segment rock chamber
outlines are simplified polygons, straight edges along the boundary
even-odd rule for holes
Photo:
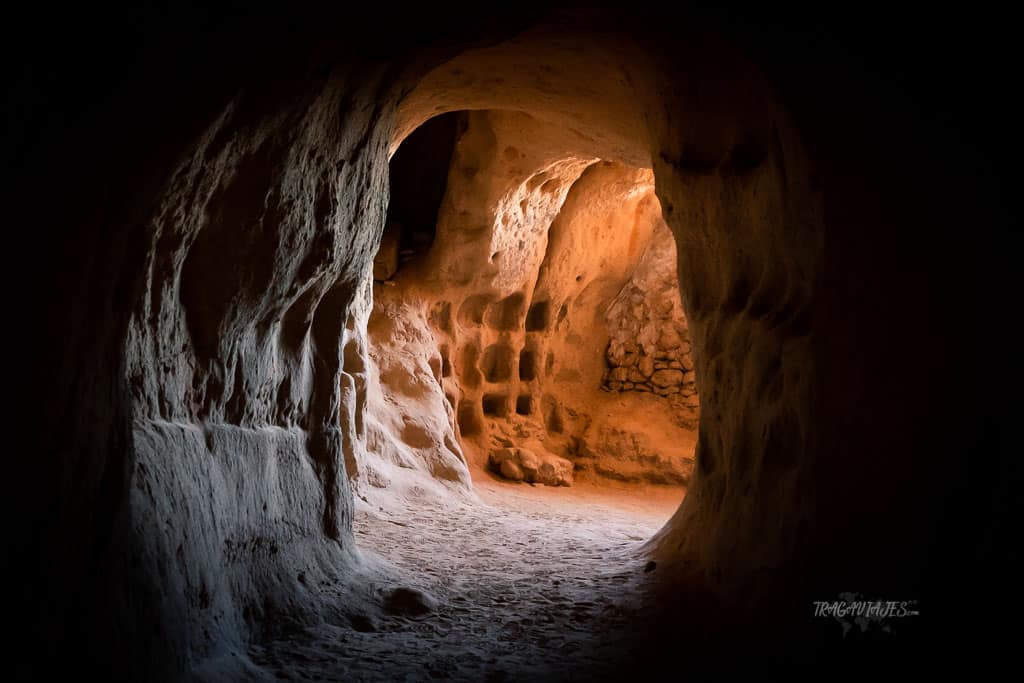
[[[467,468],[485,469],[515,481],[569,486],[579,478],[685,485],[692,471],[699,405],[691,344],[679,294],[674,240],[662,217],[651,171],[598,158],[593,143],[565,143],[563,129],[520,112],[484,111],[450,113],[427,122],[407,139],[391,162],[391,206],[374,268],[373,311],[368,320],[366,380],[362,382],[367,426],[366,457],[348,468],[355,480],[386,487],[396,466],[425,470],[440,479],[464,483]]]
[[[837,622],[810,617],[811,604],[852,591],[885,600],[918,600],[921,616],[895,623],[883,654],[964,651],[963,623],[992,649],[1001,637],[982,628],[1006,569],[1008,487],[988,385],[1005,374],[1002,349],[983,333],[1006,314],[997,228],[1003,221],[992,150],[1003,150],[1001,119],[980,104],[1006,90],[995,39],[979,54],[948,56],[945,33],[844,23],[809,32],[640,3],[628,8],[532,3],[484,8],[373,6],[280,14],[167,11],[150,22],[98,9],[25,22],[32,44],[13,81],[13,254],[27,256],[33,278],[12,300],[10,336],[28,334],[15,372],[26,381],[9,429],[28,438],[10,452],[16,467],[15,614],[27,647],[14,666],[32,679],[63,667],[116,680],[340,679],[429,675],[457,679],[597,679],[827,658],[846,650]],[[686,496],[664,524],[640,531],[604,509],[605,531],[583,533],[568,502],[588,485],[686,486]],[[547,517],[507,508],[519,534],[482,551],[506,520],[477,514],[471,492],[500,490],[539,495]],[[530,555],[574,561],[537,584],[487,562]],[[532,647],[510,658],[452,642]],[[484,609],[468,570],[494,586]],[[389,519],[383,494],[406,504],[406,517]],[[434,559],[401,555],[430,540]],[[431,509],[434,537],[415,528]],[[606,648],[588,632],[623,636]]]

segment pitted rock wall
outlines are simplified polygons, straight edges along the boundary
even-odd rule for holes
[[[604,389],[611,392],[634,391],[654,394],[665,399],[681,425],[696,429],[699,418],[699,402],[694,361],[687,322],[680,298],[675,259],[675,246],[668,228],[657,229],[632,278],[608,308],[606,316],[610,339],[606,354],[608,369],[601,384]]]

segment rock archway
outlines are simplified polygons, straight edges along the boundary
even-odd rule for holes
[[[398,431],[406,445],[455,454],[440,424],[374,424],[367,350],[373,263],[385,228],[389,157],[415,129],[441,114],[467,110],[496,129],[530,125],[533,162],[517,172],[531,193],[571,200],[569,180],[645,173],[677,248],[678,280],[700,398],[699,435],[687,499],[647,548],[662,595],[717,612],[721,628],[745,627],[756,613],[760,630],[788,639],[805,635],[807,600],[858,585],[880,596],[916,590],[926,601],[991,562],[941,552],[942,529],[969,532],[990,522],[988,469],[952,467],[990,433],[988,413],[967,400],[955,425],[943,419],[947,396],[983,396],[981,330],[991,275],[969,224],[999,223],[976,153],[962,150],[951,160],[896,87],[872,98],[875,80],[856,71],[825,40],[813,43],[820,60],[793,55],[796,44],[726,24],[653,13],[522,8],[494,23],[470,14],[413,13],[353,23],[226,21],[198,31],[206,19],[168,17],[130,46],[71,31],[23,82],[29,143],[16,146],[22,206],[47,208],[54,230],[19,234],[20,253],[44,255],[26,328],[39,331],[29,368],[32,441],[17,459],[39,492],[21,504],[34,524],[26,544],[29,630],[45,657],[133,679],[259,677],[258,645],[320,623],[347,629],[379,601],[383,576],[354,549],[350,472],[357,471],[375,434]],[[558,323],[563,292],[553,264],[527,289],[512,279],[422,317],[480,329],[426,362],[423,373],[458,376],[467,396],[451,396],[456,424],[486,433],[485,413],[558,415],[541,390],[550,351],[529,345],[530,330]],[[432,267],[469,287],[476,276],[454,254]],[[970,504],[951,511],[945,495],[953,469]],[[441,480],[459,480],[458,460],[443,456],[428,469]],[[501,263],[519,244],[511,229],[486,256]],[[951,309],[968,329],[955,341],[946,332]],[[55,125],[69,100],[83,103],[79,116]],[[463,160],[467,185],[488,159]],[[688,621],[670,608],[669,642]],[[660,640],[647,661],[672,664]],[[79,163],[74,181],[63,175],[69,158]],[[867,489],[871,506],[851,516]],[[181,35],[193,36],[193,49],[180,51]]]
[[[599,42],[564,25],[530,31],[498,45],[469,51],[427,73],[399,105],[393,147],[429,116],[457,109],[512,109],[524,114],[495,115],[487,141],[476,149],[509,148],[525,157],[540,153],[527,167],[544,173],[541,182],[564,192],[588,160],[601,159],[635,168],[651,168],[662,215],[678,243],[678,277],[692,341],[697,383],[702,387],[701,437],[688,501],[652,547],[665,563],[684,562],[695,575],[729,581],[776,565],[792,552],[797,531],[812,515],[814,492],[799,475],[810,462],[817,418],[815,329],[824,253],[820,211],[798,137],[765,77],[728,45],[714,40],[697,39],[672,58],[614,34]],[[458,314],[479,317],[505,305],[519,325],[532,293],[507,289],[467,301]],[[457,270],[479,261],[460,253],[451,264],[433,263],[428,266],[460,283],[475,277]],[[485,158],[465,162],[467,183],[488,181]],[[482,408],[511,412],[511,393],[484,395]],[[495,243],[492,258],[537,259]],[[460,408],[475,426],[482,417],[475,398]],[[536,147],[523,151],[501,141],[517,133]],[[472,229],[489,224],[492,216],[474,216],[470,210],[463,217]],[[777,507],[766,519],[761,513],[760,495]],[[515,160],[493,161],[515,170]],[[473,360],[487,348],[470,347]],[[557,159],[578,160],[549,167]],[[504,192],[500,183],[490,191]]]
[[[369,355],[372,360],[366,412],[372,426],[364,459],[348,471],[355,480],[386,487],[394,479],[380,472],[381,458],[392,466],[433,472],[437,478],[466,483],[465,467],[486,468],[514,479],[569,485],[579,476],[637,482],[685,484],[692,470],[698,400],[686,320],[679,299],[674,245],[655,196],[652,172],[598,159],[588,148],[565,143],[563,130],[520,112],[479,111],[455,114],[459,133],[442,152],[447,189],[415,230],[438,233],[428,250],[381,248],[375,265],[374,312],[369,319]],[[406,165],[420,163],[419,181],[429,183],[435,155],[393,161],[392,177],[415,173]],[[424,128],[423,139],[451,127],[451,123]],[[385,234],[403,231],[398,219],[390,219]],[[416,134],[412,150],[430,148]]]

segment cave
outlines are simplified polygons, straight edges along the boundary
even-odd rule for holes
[[[454,146],[458,123],[456,115],[450,114],[432,118],[411,135],[391,160],[389,177],[390,197],[381,240],[374,261],[374,278],[383,281],[392,279],[403,264],[415,259],[429,250],[434,240],[438,213],[443,197],[448,166]]]
[[[18,412],[10,421],[17,529],[10,548],[18,642],[15,679],[87,674],[113,680],[614,680],[830,666],[840,662],[921,667],[962,657],[983,669],[1008,653],[1012,632],[994,627],[1013,570],[1009,462],[999,441],[1009,335],[987,334],[1012,308],[1003,235],[1010,126],[1003,104],[1010,38],[961,16],[940,31],[919,31],[919,17],[825,21],[813,31],[780,22],[741,22],[707,9],[592,6],[558,2],[489,7],[343,8],[284,16],[170,10],[125,32],[111,9],[23,19],[12,101],[14,186],[9,247],[31,274],[11,299]],[[835,606],[896,604],[901,614],[841,615]],[[950,51],[948,35],[988,38],[975,50]]]
[[[676,245],[655,192],[652,169],[629,165],[618,151],[594,140],[565,140],[559,128],[521,111],[479,109],[442,114],[449,122],[441,129],[429,118],[394,151],[390,164],[390,201],[404,207],[416,202],[401,195],[422,190],[402,182],[409,175],[443,191],[423,214],[436,220],[430,245],[414,265],[374,284],[367,327],[369,448],[357,452],[350,478],[360,500],[387,511],[408,470],[462,472],[460,483],[480,494],[488,474],[509,481],[537,484],[543,464],[562,474],[546,478],[559,487],[574,485],[612,497],[668,499],[675,509],[693,472],[699,404],[692,345],[681,296]],[[406,438],[408,419],[446,425],[431,442]],[[443,139],[443,154],[419,154],[425,139],[440,130],[457,132]],[[462,418],[447,411],[449,394],[468,401]],[[444,372],[444,357],[459,357],[460,373]],[[435,377],[432,387],[411,388],[411,377]],[[445,315],[416,313],[458,310],[455,322]],[[553,306],[561,311],[555,326],[548,319]],[[600,488],[612,482],[635,487]],[[542,368],[537,360],[546,354],[550,361]],[[667,487],[654,493],[643,485]],[[404,152],[410,140],[416,155]]]

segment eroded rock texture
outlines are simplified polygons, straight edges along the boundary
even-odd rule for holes
[[[506,447],[491,451],[488,462],[489,467],[507,479],[518,482],[539,483],[551,486],[570,486],[573,481],[573,463],[566,459],[549,454],[539,456],[531,451],[515,447]]]
[[[986,226],[1000,224],[974,154],[950,163],[948,137],[923,118],[898,114],[902,88],[873,97],[873,81],[836,66],[840,52],[818,41],[821,59],[784,52],[794,42],[737,31],[733,39],[633,7],[628,14],[524,13],[494,24],[437,10],[363,21],[304,15],[293,23],[162,19],[149,28],[110,38],[84,31],[48,36],[18,97],[20,207],[29,207],[16,240],[40,263],[24,328],[39,331],[30,366],[31,443],[15,457],[26,469],[26,495],[28,630],[44,657],[137,679],[257,677],[245,649],[261,637],[321,620],[342,625],[377,603],[352,541],[350,472],[385,484],[388,468],[370,474],[366,448],[396,467],[409,463],[457,488],[495,438],[566,455],[609,476],[637,476],[631,457],[646,452],[619,418],[576,406],[575,386],[599,386],[606,371],[607,319],[586,302],[611,301],[632,277],[622,253],[638,257],[662,220],[671,229],[701,408],[693,475],[668,460],[654,468],[666,477],[690,476],[686,501],[649,547],[668,595],[722,595],[741,608],[771,602],[783,608],[756,612],[767,626],[804,624],[807,600],[864,583],[881,597],[911,593],[933,599],[989,563],[940,547],[939,538],[966,539],[996,515],[982,492],[1004,478],[988,467],[963,467],[993,433],[987,411],[965,404],[951,425],[946,396],[984,397],[982,364],[993,355],[977,336],[997,315],[978,246]],[[382,272],[431,307],[406,309],[404,296],[368,291],[387,208],[389,154],[419,125],[440,113],[474,109],[456,147],[434,245],[423,257],[401,263],[402,242]],[[650,424],[664,397],[629,391],[601,400],[653,401],[645,427],[667,435],[676,423]],[[403,398],[382,412],[375,374]],[[952,471],[967,504],[949,506]],[[949,311],[958,312],[961,336],[949,335]],[[373,359],[374,338],[389,354]]]
[[[699,412],[699,399],[688,327],[680,298],[672,238],[667,228],[656,231],[632,278],[615,299],[606,315],[611,340],[605,354],[609,368],[601,385],[611,391],[632,391],[653,393],[666,399],[681,425],[696,428]]]
[[[383,466],[376,454],[393,463],[391,444],[409,444],[411,412],[433,421],[438,443],[448,442],[447,451],[460,453],[458,440],[469,454],[468,464],[501,473],[505,450],[520,447],[554,463],[569,461],[581,473],[629,481],[685,483],[692,468],[695,414],[685,401],[696,395],[692,366],[676,330],[686,326],[679,301],[674,246],[655,197],[651,172],[596,158],[608,149],[590,139],[568,140],[561,129],[518,112],[486,111],[460,114],[446,190],[435,215],[427,211],[408,232],[433,232],[427,221],[437,221],[436,235],[428,248],[403,250],[402,264],[377,269],[396,273],[377,282],[375,311],[370,320],[371,354],[382,370],[372,389],[389,398],[375,403],[382,416],[408,401],[410,376],[419,376],[432,386],[420,390],[413,412],[401,407],[404,416],[367,448],[366,481],[379,486],[393,480],[372,474]],[[622,349],[622,340],[649,351],[651,396],[603,394],[598,390],[608,373],[606,349]],[[643,326],[629,327],[630,315],[617,300],[633,297],[638,290],[650,297]],[[406,469],[434,470],[433,450],[406,464]],[[420,368],[433,367],[432,375],[397,363],[397,355],[417,355]],[[677,352],[692,371],[687,379],[671,363]],[[409,140],[415,149],[430,147],[416,134]],[[538,478],[568,485],[572,477]],[[394,174],[409,173],[396,160]],[[378,264],[392,258],[390,251],[378,256]]]

